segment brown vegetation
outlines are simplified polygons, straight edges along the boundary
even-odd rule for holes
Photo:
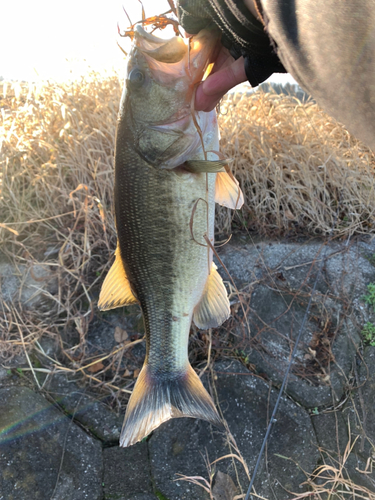
[[[20,352],[42,351],[39,341],[42,335],[61,339],[59,333],[73,327],[79,335],[78,345],[71,347],[61,343],[63,358],[46,368],[28,362],[37,380],[37,372],[65,371],[82,374],[93,386],[104,387],[112,394],[126,393],[135,375],[118,375],[122,356],[138,339],[121,344],[106,356],[90,358],[85,351],[85,336],[96,307],[97,290],[111,262],[116,240],[113,212],[113,162],[116,119],[122,83],[117,75],[103,77],[93,74],[82,80],[68,84],[49,83],[37,85],[1,83],[0,88],[0,241],[3,257],[16,265],[42,263],[58,280],[58,293],[52,297],[47,310],[35,312],[8,304],[0,297],[0,350],[5,361]],[[232,219],[233,212],[220,206],[217,211],[217,232],[226,235],[234,228],[241,228],[267,235],[316,234],[326,235],[332,231],[338,236],[375,233],[374,155],[310,100],[303,103],[291,96],[260,92],[249,95],[231,95],[222,102],[219,118],[222,139],[221,148],[225,156],[232,159],[231,166],[245,194],[245,207]],[[354,498],[365,498],[369,492],[356,489],[342,477],[343,464],[338,464],[337,469],[323,467],[316,471],[316,478],[326,481],[321,488],[313,488],[317,499],[333,489],[347,499],[352,488]],[[211,352],[211,337],[205,355]]]
[[[71,83],[18,84],[1,82],[0,91],[1,126],[0,175],[0,228],[1,248],[7,259],[17,265],[41,263],[58,278],[58,293],[45,313],[36,315],[31,311],[16,309],[2,302],[0,320],[2,333],[0,349],[9,356],[28,346],[34,346],[41,334],[54,334],[73,325],[80,335],[83,352],[85,334],[95,309],[97,290],[111,262],[116,240],[113,212],[113,162],[116,119],[122,84],[118,75],[91,75]],[[260,92],[250,95],[230,95],[222,102],[219,116],[222,150],[225,156],[232,159],[231,168],[241,184],[246,200],[244,208],[233,217],[233,212],[220,206],[217,211],[217,232],[227,234],[234,228],[244,228],[263,234],[326,234],[333,230],[338,236],[375,232],[374,160],[372,153],[318,107],[312,100],[302,103],[292,96]],[[68,366],[72,366],[72,353],[66,353]],[[81,366],[90,361],[83,355],[80,359]]]

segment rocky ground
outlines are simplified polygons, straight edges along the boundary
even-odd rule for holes
[[[219,269],[231,292],[232,318],[211,336],[192,330],[191,350],[195,352],[197,342],[211,341],[211,364],[202,376],[231,432],[222,433],[205,422],[189,419],[177,419],[164,424],[143,442],[127,449],[119,449],[118,442],[124,411],[108,404],[108,397],[84,384],[77,374],[73,377],[56,368],[59,357],[59,343],[42,338],[40,344],[44,357],[41,365],[47,369],[38,372],[38,388],[28,369],[35,362],[31,352],[29,362],[23,355],[3,363],[0,372],[0,500],[152,500],[208,499],[227,500],[244,497],[297,335],[302,327],[302,336],[271,435],[255,481],[256,498],[285,500],[310,492],[308,498],[375,498],[375,340],[370,333],[365,341],[362,331],[365,324],[375,322],[375,308],[364,299],[369,283],[375,283],[375,244],[370,241],[270,241],[251,242],[243,236],[220,249],[220,256],[240,292],[241,304],[224,269]],[[55,294],[53,283],[44,284],[42,270],[15,269],[7,262],[0,265],[2,297],[5,302],[37,305],[40,297]],[[104,354],[120,344],[119,333],[126,330],[136,336],[141,330],[138,313],[124,315],[122,310],[102,316],[96,315],[90,324],[86,340],[87,349]],[[141,340],[136,346],[124,352],[124,366],[136,372],[144,354],[144,344]],[[194,355],[195,366],[201,370],[207,362]],[[310,299],[311,307],[304,324],[305,313]]]

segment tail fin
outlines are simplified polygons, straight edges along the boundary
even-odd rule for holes
[[[162,424],[172,418],[187,417],[198,418],[206,420],[223,429],[222,423],[212,400],[198,377],[190,365],[186,372],[179,373],[172,377],[167,378],[166,374],[155,375],[151,374],[149,365],[144,365],[140,373],[128,405],[120,439],[120,446],[125,447],[132,445],[141,440]]]

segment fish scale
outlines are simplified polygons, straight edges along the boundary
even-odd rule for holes
[[[187,174],[183,176],[173,172],[154,169],[127,147],[126,143],[132,143],[130,136],[132,131],[119,127],[116,149],[124,152],[116,162],[115,190],[117,227],[124,228],[119,233],[119,245],[126,273],[142,309],[146,328],[146,341],[148,345],[148,357],[152,371],[165,370],[184,370],[187,364],[187,346],[191,320],[191,296],[196,296],[198,301],[207,277],[208,269],[208,249],[200,245],[193,240],[190,228],[190,222],[194,205],[198,198],[206,199],[206,174]],[[194,214],[194,233],[200,242],[205,243],[202,236],[206,233],[213,239],[214,195],[214,174],[207,174],[210,178],[208,196],[210,202],[210,232],[208,234],[206,205],[201,202]],[[199,182],[190,182],[193,175],[199,178]],[[200,273],[192,272],[192,269],[201,269]],[[123,145],[123,137],[128,139]]]
[[[194,114],[190,109],[195,84],[200,81],[212,56],[219,35],[214,30],[204,30],[190,41],[190,51],[181,39],[163,41],[146,33],[138,26],[135,35],[135,41],[129,56],[124,92],[121,100],[116,137],[115,164],[115,211],[118,242],[115,261],[103,284],[98,305],[103,310],[136,303],[140,305],[144,319],[146,343],[146,358],[128,403],[120,440],[120,446],[129,446],[142,439],[168,419],[179,417],[202,418],[220,427],[222,423],[212,400],[188,361],[188,341],[191,322],[202,329],[220,326],[229,316],[230,308],[225,286],[212,261],[212,251],[205,238],[213,244],[215,201],[234,208],[242,204],[239,185],[223,167],[224,162],[216,159],[219,146],[216,112]]]

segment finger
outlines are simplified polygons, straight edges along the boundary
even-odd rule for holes
[[[212,74],[197,88],[195,102],[195,110],[211,111],[226,92],[238,84],[247,80],[244,67],[244,61],[242,57],[232,64],[221,69],[217,72]]]
[[[226,48],[222,46],[217,57],[212,71],[211,74],[213,74],[217,72],[221,69],[233,63],[234,59]]]
[[[247,80],[246,79],[243,56],[229,65],[221,69],[217,72],[211,75],[203,82],[202,87],[203,93],[208,96],[221,93],[224,94],[230,89],[240,83]]]

